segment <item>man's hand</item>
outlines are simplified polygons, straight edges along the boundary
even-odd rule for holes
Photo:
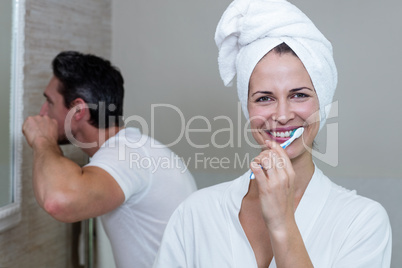
[[[37,116],[29,116],[25,121],[22,128],[23,133],[29,145],[32,147],[34,146],[36,142],[45,141],[57,144],[58,136],[58,130],[57,121],[45,115],[46,116],[35,115]]]
[[[115,179],[106,171],[98,167],[91,166],[82,168],[71,160],[63,156],[60,148],[58,144],[58,124],[56,120],[52,119],[48,116],[42,116],[38,115],[28,117],[23,124],[23,132],[29,145],[34,148],[33,161],[33,173],[32,177],[35,196],[38,203],[44,210],[57,220],[64,222],[74,222],[98,216],[113,210],[122,204],[125,199],[124,193]]]

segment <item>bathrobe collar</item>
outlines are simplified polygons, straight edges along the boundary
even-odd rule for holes
[[[233,223],[228,226],[232,242],[233,256],[236,267],[257,267],[255,256],[250,244],[239,220],[239,216],[242,200],[248,191],[251,171],[250,170],[244,174],[233,182],[233,183],[228,189],[223,197],[223,206],[228,218],[228,222]],[[322,210],[329,195],[331,184],[330,180],[315,166],[315,171],[296,210],[295,215],[296,222],[305,244],[317,218]],[[269,268],[277,268],[273,258]]]

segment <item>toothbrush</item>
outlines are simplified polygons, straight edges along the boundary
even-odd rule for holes
[[[291,135],[291,138],[279,145],[284,149],[290,145],[294,140],[300,137],[303,133],[304,131],[304,129],[303,126],[292,131]],[[255,176],[253,172],[251,172],[250,177],[250,179],[255,179]],[[262,169],[262,166],[261,167]]]
[[[304,130],[304,129],[305,128],[301,127],[294,130],[293,130],[291,134],[291,138],[279,145],[284,149],[290,145],[294,140],[298,138],[303,134]]]

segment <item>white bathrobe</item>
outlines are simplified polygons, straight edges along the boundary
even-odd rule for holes
[[[315,172],[295,213],[296,221],[311,259],[314,266],[321,268],[337,267],[354,268],[369,268],[390,267],[391,253],[391,229],[387,213],[380,204],[334,184],[316,167]],[[160,268],[187,267],[220,268],[229,267],[248,268],[257,267],[255,256],[238,218],[242,200],[248,190],[250,171],[235,180],[200,190],[192,195],[176,209],[169,222],[164,235],[154,267]],[[276,267],[274,258],[269,267]]]

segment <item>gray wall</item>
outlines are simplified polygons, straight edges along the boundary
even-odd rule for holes
[[[24,93],[23,99],[24,117],[38,113],[44,100],[43,92],[51,75],[50,63],[54,56],[61,50],[72,49],[95,53],[110,58],[111,44],[111,29],[110,24],[111,0],[60,0],[56,1],[50,0],[26,0],[25,44]],[[22,220],[17,226],[0,234],[0,267],[72,267],[72,225],[58,222],[45,213],[37,204],[32,189],[32,150],[25,142],[23,146],[22,181]],[[64,147],[66,155],[80,163],[85,162],[83,155],[70,147]]]
[[[185,137],[172,147],[179,155],[190,161],[190,167],[200,187],[235,178],[247,169],[247,163],[243,168],[235,158],[243,159],[248,155],[252,158],[257,152],[248,145],[238,128],[243,125],[245,119],[238,115],[236,88],[225,88],[220,79],[217,66],[217,51],[213,39],[216,25],[223,11],[231,1],[227,0],[207,0],[203,1],[187,0],[165,1],[161,0],[145,1],[117,0],[112,3],[112,58],[114,63],[121,68],[126,80],[126,97],[125,116],[138,115],[148,121],[154,137],[165,143],[172,143],[180,133],[182,125],[179,114],[171,108],[156,108],[152,117],[151,104],[169,103],[180,109],[187,123],[196,116],[203,116],[211,122],[211,130],[204,133],[190,134],[190,140],[197,144],[210,144],[208,148],[194,149]],[[402,44],[401,28],[402,18],[399,13],[402,9],[401,1],[394,0],[375,1],[370,0],[324,0],[292,1],[309,16],[332,43],[339,74],[339,84],[335,98],[338,102],[338,116],[327,121],[339,127],[338,165],[333,167],[317,159],[317,164],[328,176],[350,188],[355,188],[361,193],[381,202],[389,212],[394,234],[394,246],[393,267],[402,267],[401,246],[402,234],[398,228],[402,222],[398,207],[402,200],[398,194],[402,187],[402,140],[398,138],[402,134],[399,116],[402,111],[399,102],[402,97],[400,83],[402,55],[398,52]],[[235,142],[233,147],[218,148],[212,145],[211,137],[217,130],[230,127],[228,120],[213,120],[217,116],[228,116],[233,122],[233,138]],[[205,169],[202,163],[195,163],[196,153],[201,160],[215,157],[219,160],[227,157],[231,163],[221,168],[208,162]],[[325,128],[318,139],[319,149],[325,154],[326,146],[326,133]],[[216,134],[218,144],[223,145],[228,142],[229,132]],[[207,123],[200,119],[194,119],[190,127],[206,129]]]
[[[226,115],[233,119],[237,132],[237,97],[235,88],[225,88],[219,78],[217,64],[217,50],[213,40],[215,28],[222,12],[231,1],[227,0],[213,1],[140,1],[120,0],[113,2],[112,56],[114,63],[120,67],[125,76],[127,92],[125,112],[126,116],[136,114],[151,122],[151,104],[166,103],[175,105],[183,112],[187,123],[193,116],[202,115],[211,120],[212,130],[204,135],[190,136],[190,139],[202,144],[210,143],[210,147],[202,150],[206,155],[219,157],[237,152],[250,152],[250,147],[244,142],[239,147],[237,141],[234,148],[219,149],[211,145],[210,135],[217,129],[230,126],[223,120],[213,122],[215,116]],[[400,64],[402,57],[398,51],[402,43],[402,36],[400,30],[402,19],[398,14],[402,4],[396,0],[374,1],[353,0],[349,1],[296,0],[292,1],[309,16],[333,44],[335,58],[339,73],[339,83],[335,99],[339,101],[339,116],[329,123],[339,122],[339,163],[336,168],[317,162],[329,176],[336,177],[367,178],[378,178],[382,177],[401,178],[402,168],[398,163],[402,156],[402,140],[397,137],[402,134],[397,115],[402,111],[398,102],[402,95],[399,83]],[[169,108],[156,108],[155,124],[155,137],[166,143],[174,141],[180,132],[177,128],[181,126],[177,112]],[[194,151],[183,136],[184,141],[172,147],[187,159],[194,156]],[[239,173],[232,170],[211,169],[207,170],[213,173],[228,172]],[[203,129],[207,126],[200,120],[195,120],[191,127],[198,125]],[[325,137],[318,143],[325,148]],[[228,139],[222,139],[222,145]]]

